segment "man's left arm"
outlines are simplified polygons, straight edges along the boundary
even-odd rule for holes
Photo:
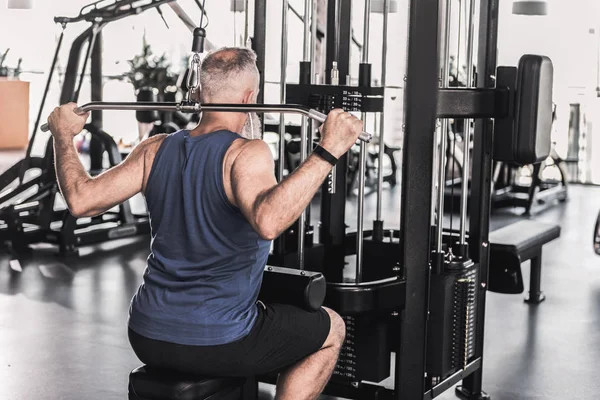
[[[86,217],[98,215],[114,207],[138,193],[142,190],[144,178],[144,162],[146,151],[149,147],[146,142],[140,143],[122,163],[95,177],[91,177],[82,165],[72,139],[64,138],[55,138],[54,142],[56,174],[61,192],[71,213],[76,217]]]
[[[154,151],[162,140],[162,136],[157,136],[140,143],[122,163],[95,177],[91,177],[82,165],[77,151],[73,142],[73,138],[80,133],[89,115],[78,115],[73,112],[77,104],[69,103],[55,109],[48,119],[50,129],[54,138],[55,162],[56,173],[60,189],[70,211],[76,217],[81,217],[98,215],[110,209],[142,191],[145,174],[145,158],[148,151]]]

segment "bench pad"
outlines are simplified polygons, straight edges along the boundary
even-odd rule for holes
[[[167,370],[152,368],[147,366],[143,366],[131,371],[129,379],[129,399],[160,400],[185,400],[228,399],[236,390],[240,391],[247,379],[243,378],[216,378],[190,375]]]
[[[524,253],[533,248],[539,247],[559,237],[561,231],[560,226],[528,220],[522,220],[518,222],[507,226],[490,233],[489,238],[492,254],[495,250],[504,251],[511,251],[518,254]]]

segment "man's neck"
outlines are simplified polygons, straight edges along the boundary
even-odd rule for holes
[[[221,130],[228,130],[237,133],[241,133],[245,122],[243,115],[238,113],[226,113],[208,112],[203,114],[200,123],[191,131],[191,135],[194,136],[205,134]]]

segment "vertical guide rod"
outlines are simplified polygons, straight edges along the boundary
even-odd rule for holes
[[[304,0],[304,32],[303,61],[310,61],[310,33],[310,19],[312,0]],[[305,209],[300,216],[298,223],[298,268],[304,270],[305,252],[304,248],[305,238],[305,228],[307,217],[307,209]],[[301,134],[300,163],[302,163],[307,159],[308,135],[308,122],[307,117],[302,117]]]
[[[359,162],[359,173],[358,171],[359,180],[357,209],[357,224],[356,247],[356,283],[362,282],[363,266],[364,212],[365,180],[366,170],[366,143],[360,143]],[[369,40],[370,26],[371,0],[365,0],[364,21],[363,41],[362,62],[364,64],[368,63]],[[367,115],[364,111],[361,116],[364,125],[366,123]]]
[[[249,0],[245,0],[245,16],[244,37],[244,42],[243,46],[250,47],[249,42],[249,34],[248,30],[249,26]],[[204,13],[204,10],[201,11]],[[204,15],[205,14],[201,15],[204,16]]]
[[[444,118],[441,122],[440,143],[438,174],[437,214],[436,235],[436,252],[442,254],[443,236],[443,226],[444,204],[446,173],[446,152],[448,128],[448,120]],[[446,89],[449,85],[449,68],[450,38],[452,15],[452,0],[445,0],[445,17],[443,39],[441,42],[443,46],[441,54],[441,87]]]
[[[383,179],[383,158],[385,153],[384,132],[385,113],[380,114],[379,144],[378,167],[377,199],[376,214],[376,221],[382,221],[382,201]],[[390,0],[383,0],[383,33],[382,56],[382,61],[381,84],[385,94],[387,63],[388,33],[389,1]]]
[[[311,19],[311,40],[310,53],[311,69],[310,67],[311,84],[319,84],[315,73],[316,69],[316,54],[317,32],[317,4],[318,0],[312,0]],[[308,137],[308,147],[307,154],[310,155],[313,149],[313,145],[315,128],[318,125],[312,119],[308,121],[309,126]],[[310,204],[307,208],[306,220],[310,226],[311,220],[311,207]]]
[[[470,155],[470,151],[471,135],[472,131],[471,126],[472,119],[466,119],[464,125],[465,129],[464,140],[462,180],[461,205],[460,208],[460,235],[459,242],[461,246],[466,245],[466,230],[467,208],[467,203],[469,192]],[[467,46],[467,80],[466,85],[469,89],[473,84],[473,72],[474,62],[473,58],[474,38],[474,24],[475,0],[469,0],[470,5],[469,10],[469,14],[467,20],[468,25]],[[466,257],[466,254],[461,254],[461,256]]]
[[[286,100],[286,94],[287,62],[287,43],[288,31],[287,16],[289,5],[289,0],[282,0],[282,42],[280,72],[280,103],[284,104]],[[281,113],[280,115],[279,136],[279,162],[277,176],[278,181],[281,182],[284,176],[285,143],[285,114]]]

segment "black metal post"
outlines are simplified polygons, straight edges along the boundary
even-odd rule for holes
[[[73,96],[73,101],[78,102],[81,89],[85,78],[85,74],[87,69],[87,65],[90,60],[93,48],[95,47],[96,38],[101,29],[101,25],[95,23],[92,27],[92,31],[90,35],[88,44],[83,62],[83,66],[80,72],[78,84]]]
[[[329,0],[327,14],[327,33],[326,38],[327,42],[326,51],[326,63],[325,67],[326,73],[326,81],[328,84],[331,80],[331,70],[333,61],[338,62],[339,78],[340,76],[339,85],[347,85],[346,78],[350,70],[350,55],[352,40],[352,27],[351,23],[352,11],[352,0]]]
[[[339,46],[339,34],[338,13],[340,0],[327,0],[327,15],[326,38],[326,54],[325,77],[325,83],[331,83],[331,74],[332,62],[338,60]]]
[[[254,21],[254,35],[252,43],[257,56],[257,67],[260,73],[259,92],[257,102],[263,104],[264,100],[265,70],[266,37],[266,0],[255,0]],[[288,45],[284,43],[283,45]]]
[[[103,101],[102,60],[102,32],[98,29],[92,51],[90,63],[91,71],[91,101]],[[104,149],[102,142],[93,134],[90,140],[90,147],[89,149],[91,170],[100,170],[103,166],[102,164]],[[91,112],[91,123],[95,125],[97,129],[102,130],[103,126],[103,114],[102,110],[95,110]]]
[[[103,39],[101,30],[98,30],[94,46],[92,50],[91,59],[91,101],[103,101],[103,88],[102,65]],[[102,110],[95,110],[91,112],[91,121],[97,128],[102,129],[103,127],[103,114]]]
[[[438,0],[411,0],[408,39],[408,57],[405,99],[405,123],[404,152],[402,174],[401,236],[400,241],[403,246],[403,263],[406,280],[406,304],[403,312],[400,350],[396,357],[395,396],[397,400],[422,399],[425,392],[425,379],[427,324],[429,289],[431,243],[430,217],[431,213],[431,199],[433,176],[433,145],[435,138],[436,113],[438,88],[439,44],[439,8]]]
[[[343,155],[334,170],[334,177],[336,189],[334,195],[328,192],[327,182],[322,186],[321,195],[321,219],[319,239],[321,243],[325,245],[325,268],[327,279],[332,282],[341,281],[344,266],[346,230],[345,219],[346,190],[347,182],[348,155]],[[341,85],[345,82],[350,67],[351,25],[351,0],[329,0],[328,5],[326,47],[326,65],[327,83],[330,83],[332,62],[337,61]]]
[[[75,39],[71,47],[67,64],[62,88],[59,103],[64,104],[73,101],[77,82],[81,53],[85,42],[89,39],[93,29],[91,26]]]
[[[538,254],[530,259],[531,266],[529,295],[525,301],[532,304],[539,304],[545,300],[545,296],[541,289],[541,280],[542,258],[542,254],[541,249]]]
[[[350,85],[346,78],[350,72],[350,55],[352,43],[352,0],[340,0],[339,18],[340,22],[339,27],[339,38],[338,67],[340,77],[339,81],[340,85]],[[330,64],[327,68],[331,68]]]
[[[483,354],[486,299],[489,263],[489,225],[491,202],[492,178],[493,163],[492,154],[493,148],[494,122],[490,120],[477,120],[475,124],[471,192],[471,198],[479,200],[471,202],[470,235],[469,241],[472,260],[479,265],[479,286],[477,304],[475,351],[474,357],[481,358],[481,368],[465,379],[462,386],[457,388],[457,395],[474,400],[488,398],[482,389]],[[497,49],[499,0],[481,1],[479,35],[479,46],[477,68],[477,86],[481,88],[494,88],[497,65]]]

